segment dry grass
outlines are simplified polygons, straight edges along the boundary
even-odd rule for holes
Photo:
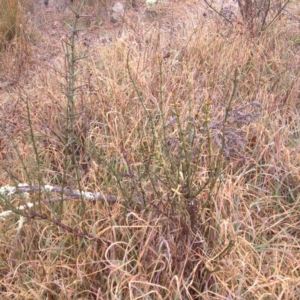
[[[70,91],[64,84],[71,83],[62,46],[70,32],[63,20],[70,22],[74,19],[70,11],[58,12],[50,25],[41,11],[37,17],[41,31],[48,27],[33,47],[31,66],[25,67],[16,84],[1,89],[0,177],[2,186],[21,183],[62,186],[77,190],[98,191],[118,197],[118,202],[76,200],[65,197],[63,201],[44,203],[53,197],[60,201],[63,195],[39,192],[9,197],[1,197],[3,211],[28,202],[35,202],[35,208],[10,215],[0,222],[0,294],[3,299],[298,299],[300,290],[299,173],[299,58],[297,20],[284,16],[258,36],[252,36],[240,22],[231,27],[210,13],[204,18],[201,6],[190,2],[160,4],[156,15],[144,13],[145,5],[139,0],[135,11],[129,10],[123,24],[112,25],[105,19],[79,19],[79,25],[87,29],[77,36],[76,54],[88,56],[76,63],[76,85],[81,86],[69,99],[64,95]],[[74,101],[75,118],[72,127],[66,118],[70,99]],[[92,12],[92,4],[88,3],[84,12]]]

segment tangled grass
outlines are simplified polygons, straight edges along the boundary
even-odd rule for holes
[[[205,18],[201,7],[194,4],[172,2],[168,4],[161,3],[155,17],[140,13],[113,28],[105,22],[96,26],[92,19],[82,18],[92,10],[92,3],[78,13],[77,24],[59,27],[59,14],[56,32],[70,32],[71,40],[65,34],[63,50],[52,57],[46,56],[24,71],[17,84],[1,90],[0,176],[2,188],[1,205],[3,212],[10,211],[0,223],[0,295],[5,299],[296,299],[300,288],[299,273],[299,58],[297,20],[285,15],[257,37],[239,22],[231,27],[209,14]],[[41,45],[53,42],[50,31],[35,50],[43,57]],[[64,19],[74,20],[73,12],[65,12]],[[107,36],[99,38],[98,31]],[[85,28],[87,33],[83,35],[80,30]],[[6,185],[14,188],[9,193]]]

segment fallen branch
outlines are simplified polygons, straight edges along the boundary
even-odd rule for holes
[[[88,192],[76,190],[62,188],[62,187],[46,185],[44,186],[30,186],[26,184],[20,184],[15,187],[7,185],[0,188],[0,197],[10,197],[15,194],[29,193],[37,191],[49,193],[55,193],[67,196],[69,198],[49,198],[51,199],[40,201],[43,203],[49,203],[62,201],[69,200],[81,199],[85,199],[89,201],[99,201],[112,203],[116,203],[118,199],[116,196],[103,194],[102,192]],[[33,207],[35,205],[30,202],[26,204],[15,208],[18,210],[22,210]],[[0,219],[4,219],[7,216],[14,212],[11,210],[0,213]]]

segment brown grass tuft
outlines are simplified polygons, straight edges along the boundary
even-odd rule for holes
[[[6,299],[297,299],[300,287],[299,274],[299,59],[297,20],[284,15],[259,35],[253,37],[239,19],[233,26],[221,21],[210,11],[193,1],[163,3],[157,7],[157,14],[148,15],[145,2],[137,1],[138,5],[127,9],[123,22],[111,25],[104,11],[100,22],[97,14],[79,18],[77,27],[84,30],[71,34],[69,24],[73,28],[74,16],[71,11],[40,8],[34,14],[32,29],[37,22],[42,33],[35,30],[38,37],[33,44],[28,39],[33,59],[18,74],[18,82],[0,86],[0,155],[1,209],[8,212],[0,222],[0,295]],[[16,52],[5,49],[1,55],[11,60],[19,58]],[[16,186],[27,182],[26,193],[20,189],[8,192],[6,185]],[[94,4],[89,1],[81,14],[91,13]],[[66,45],[75,37],[73,61],[71,57],[73,49]],[[1,70],[2,83],[7,82],[5,72]],[[105,195],[114,196],[111,202]]]

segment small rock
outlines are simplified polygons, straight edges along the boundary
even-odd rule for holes
[[[122,15],[124,14],[124,8],[123,4],[119,3],[121,2],[116,2],[112,9],[114,12],[119,14]]]
[[[124,13],[125,13],[123,4],[119,3],[121,2],[116,2],[113,7],[112,10],[111,18],[111,22],[115,23],[118,22],[122,21],[123,17],[124,17]]]

